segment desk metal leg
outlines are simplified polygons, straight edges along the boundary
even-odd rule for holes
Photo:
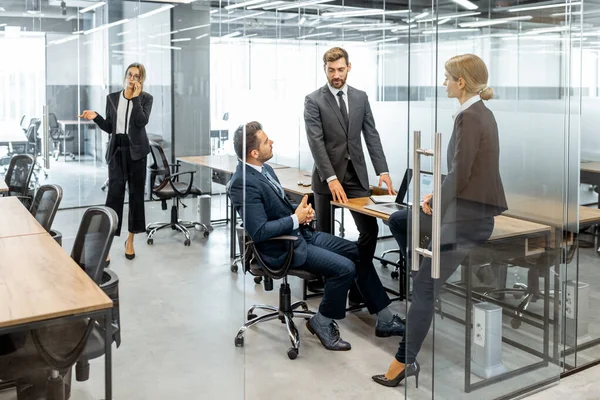
[[[465,357],[464,361],[465,369],[464,385],[466,394],[471,392],[471,385],[470,381],[471,373],[471,334],[472,314],[471,310],[472,306],[471,268],[470,255],[467,264],[467,272],[465,277],[466,291],[465,326]]]
[[[106,311],[105,318],[105,400],[112,400],[112,357],[111,353],[112,347],[112,308],[110,308]]]
[[[331,204],[330,207],[330,222],[331,232],[328,232],[335,236],[335,212],[336,208],[335,206]],[[343,225],[341,225],[340,230],[340,232],[342,227],[343,229]]]
[[[234,260],[236,253],[236,218],[235,209],[233,205],[234,204],[231,204],[229,217],[230,219],[230,258]],[[242,249],[239,250],[242,251]]]

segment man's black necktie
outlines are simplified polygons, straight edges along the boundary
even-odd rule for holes
[[[346,130],[350,129],[349,128],[349,119],[346,104],[344,100],[344,93],[342,90],[338,91],[337,95],[339,98],[339,104],[341,113],[345,124]]]

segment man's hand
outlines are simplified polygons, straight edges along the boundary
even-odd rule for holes
[[[387,188],[390,195],[395,195],[397,194],[395,190],[393,188],[392,181],[389,174],[382,174],[384,175],[380,175],[380,178],[378,186],[382,188],[382,183],[385,183]]]
[[[432,210],[430,204],[430,202],[433,196],[433,194],[428,194],[424,196],[424,200],[422,206],[423,212],[428,215],[432,215]]]
[[[335,180],[331,180],[328,184],[330,190],[334,201],[340,202],[343,203],[347,203],[348,201],[347,197],[343,188],[341,184],[338,179],[333,179]]]
[[[295,215],[297,216],[299,224],[303,224],[306,223],[308,218],[311,213],[311,211],[314,216],[314,210],[313,210],[311,205],[308,205],[307,200],[308,202],[308,197],[309,196],[305,195],[295,211]]]

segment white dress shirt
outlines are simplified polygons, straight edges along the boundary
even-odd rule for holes
[[[477,94],[466,101],[462,104],[456,112],[452,115],[452,119],[455,120],[458,115],[467,109],[474,104],[479,101],[481,101],[481,98],[479,94]]]
[[[329,90],[330,90],[336,100],[338,107],[340,106],[339,98],[338,93],[341,90],[344,94],[344,99],[346,106],[346,110],[349,116],[349,110],[348,89],[348,85],[345,84],[343,88],[339,89],[337,89],[332,86],[328,83]]]
[[[296,214],[292,214],[291,217],[293,221],[293,229],[295,230],[299,228],[299,222],[298,218]],[[252,164],[246,163],[246,165],[250,166],[261,174],[262,174],[262,166],[257,166]]]
[[[127,134],[133,106],[132,100],[125,98],[124,91],[121,91],[118,104],[117,111],[117,134]]]

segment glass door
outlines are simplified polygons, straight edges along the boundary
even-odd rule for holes
[[[407,228],[413,239],[406,251],[413,255],[406,337],[397,357],[406,363],[406,375],[419,375],[419,388],[413,378],[407,377],[406,398],[465,399],[498,399],[511,398],[557,381],[561,371],[559,359],[561,291],[552,289],[560,287],[561,241],[566,224],[569,154],[563,150],[568,133],[568,105],[563,92],[565,71],[557,67],[570,55],[563,34],[570,29],[562,20],[550,25],[546,17],[568,7],[565,3],[551,13],[545,8],[498,8],[493,4],[462,1],[441,6],[436,2],[422,9],[411,6],[416,19],[410,33],[410,76],[409,157],[414,169],[413,186],[421,189],[412,202],[424,203],[424,193],[433,192],[431,216],[427,216],[428,206],[416,211]]]

